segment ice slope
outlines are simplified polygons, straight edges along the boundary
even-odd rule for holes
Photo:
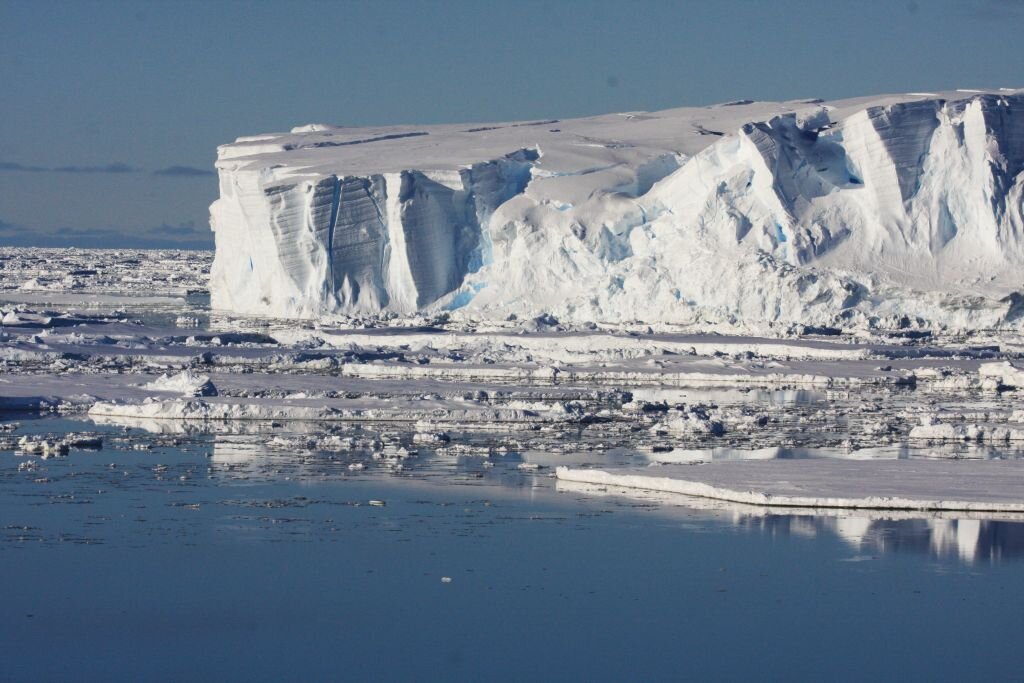
[[[219,148],[220,197],[210,208],[217,245],[211,280],[213,306],[244,313],[289,317],[447,309],[474,318],[500,319],[551,313],[564,322],[735,323],[750,327],[793,322],[845,326],[986,328],[1024,325],[1024,216],[1024,90],[895,95],[838,101],[754,102],[523,123],[367,128],[308,125],[286,133],[243,138]]]

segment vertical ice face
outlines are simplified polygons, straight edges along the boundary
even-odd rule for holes
[[[281,184],[269,172],[221,173],[221,196],[211,207],[211,225],[215,232],[217,254],[211,272],[211,296],[214,307],[244,312],[273,314],[278,310],[293,309],[308,314],[319,308],[327,275],[326,227],[329,223],[332,188],[321,183],[303,182]]]
[[[489,232],[486,228],[494,211],[506,201],[524,192],[531,179],[530,169],[540,156],[536,149],[521,149],[501,159],[475,164],[460,172],[462,186],[470,192],[466,206],[468,221],[476,223],[479,229],[479,239],[476,251],[471,257],[467,267],[471,273],[492,261],[492,247]]]
[[[924,159],[928,152],[932,137],[939,124],[938,115],[941,103],[932,99],[915,102],[898,104],[885,107],[872,107],[864,111],[885,149],[885,154],[880,156],[887,159],[886,163],[891,163],[902,202],[910,200],[917,191]]]
[[[412,312],[429,305],[460,286],[468,273],[478,269],[490,256],[490,242],[483,229],[494,209],[527,187],[530,165],[540,157],[535,150],[523,149],[499,159],[471,165],[465,169],[434,171],[415,170],[369,175],[290,176],[289,169],[243,169],[227,164],[221,170],[221,197],[211,208],[211,222],[217,236],[217,255],[212,275],[213,305],[218,308],[280,316],[307,316],[333,312],[352,313],[388,311]]]
[[[983,95],[969,101],[958,102],[951,106],[952,110],[958,113],[965,113],[973,108],[980,116],[979,127],[985,137],[985,150],[995,178],[996,193],[1002,195],[1006,193],[1024,169],[1024,99],[1024,95],[1003,96]]]
[[[832,122],[826,112],[800,120],[792,114],[744,126],[741,132],[756,150],[749,163],[754,170],[765,169],[772,179],[771,191],[780,203],[775,218],[778,228],[777,243],[787,238],[789,249],[784,258],[794,264],[804,264],[840,249],[854,252],[852,263],[875,263],[934,277],[946,262],[967,259],[997,267],[1015,261],[1020,249],[1020,175],[1024,164],[1019,119],[1010,97],[984,96],[951,102],[935,99],[868,107],[841,121]]]
[[[1024,116],[1024,95],[1010,96],[986,96],[979,98],[985,122],[990,161],[993,171],[993,210],[1001,221],[1002,239],[1024,242],[1024,200],[1021,195],[1024,184]]]
[[[1013,118],[1012,98],[978,96],[945,104],[938,112],[939,124],[932,135],[925,155],[921,161],[917,192],[907,203],[908,224],[904,231],[917,249],[947,266],[971,262],[977,267],[994,270],[1019,262],[1024,254],[1020,225],[1022,176],[1020,123]],[[1017,111],[1024,103],[1017,97]]]
[[[826,113],[821,111],[822,116],[813,117],[801,125],[793,115],[777,117],[766,123],[748,124],[742,131],[753,144],[773,178],[775,191],[788,211],[795,215],[801,214],[813,199],[826,195],[835,189],[857,184],[847,168],[845,151],[842,146],[834,142],[827,133],[821,134],[820,129],[832,125]]]
[[[453,182],[459,179],[457,175],[445,178],[451,185],[429,177],[421,172],[402,172],[399,192],[400,220],[405,246],[405,257],[415,290],[415,309],[421,308],[435,301],[458,286],[467,272],[471,254],[478,248],[480,236],[478,227],[460,204],[465,200]]]
[[[849,227],[840,215],[833,215],[827,221],[801,220],[814,213],[819,200],[843,189],[859,189],[862,183],[851,167],[840,137],[832,129],[833,124],[826,110],[820,110],[800,120],[794,115],[776,117],[765,123],[749,124],[743,127],[741,133],[756,151],[750,162],[754,168],[761,168],[765,177],[770,178],[772,199],[768,203],[777,204],[769,231],[777,249],[781,246],[782,258],[793,264],[805,263],[831,249],[849,234]]]
[[[330,255],[330,266],[327,282],[327,302],[344,311],[379,310],[387,306],[389,299],[383,269],[388,241],[388,236],[385,210],[386,192],[383,176],[349,177],[327,179],[323,184],[331,186],[331,216],[326,224],[326,241]]]

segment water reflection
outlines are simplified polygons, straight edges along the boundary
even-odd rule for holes
[[[232,486],[256,484],[278,487],[359,480],[400,481],[402,487],[488,487],[486,497],[549,496],[558,491],[563,504],[593,507],[595,496],[614,501],[613,509],[635,510],[639,501],[656,515],[683,520],[715,520],[744,531],[774,537],[799,537],[841,541],[850,551],[850,560],[909,553],[967,564],[985,564],[1024,556],[1024,514],[982,514],[768,508],[669,494],[555,481],[549,475],[556,465],[635,465],[641,461],[696,462],[720,459],[785,459],[843,456],[840,450],[790,448],[676,450],[669,453],[641,453],[627,449],[581,451],[518,449],[497,446],[493,436],[452,433],[450,441],[433,441],[399,426],[326,425],[315,423],[192,423],[179,420],[133,421],[131,431],[116,430],[106,443],[110,455],[94,462],[72,454],[70,459],[44,462],[33,478],[50,483],[36,485],[34,491],[74,495],[81,501],[94,490],[113,489],[139,492],[138,486],[164,486],[173,491],[205,486],[214,499],[222,495],[238,496]],[[859,451],[864,457],[887,458],[918,457],[923,451],[902,445]],[[81,429],[76,422],[52,419],[25,426],[24,431]],[[12,467],[8,478],[13,482],[25,479]],[[116,423],[123,428],[128,421],[120,418]],[[210,427],[224,430],[210,435]]]
[[[737,514],[734,521],[739,526],[775,535],[795,534],[812,537],[831,534],[843,540],[858,556],[891,553],[908,553],[927,554],[939,559],[958,559],[966,564],[998,562],[1003,559],[1024,557],[1024,519],[1016,521],[970,518],[933,518],[919,519],[872,518],[860,513],[846,512],[849,516],[833,517],[817,514],[761,515]]]
[[[800,536],[810,538],[838,538],[850,548],[856,560],[892,553],[916,553],[967,564],[997,562],[1004,559],[1024,557],[1024,514],[1003,513],[923,512],[789,508],[769,508],[663,493],[550,480],[544,469],[534,470],[531,465],[556,460],[564,464],[565,456],[531,452],[493,452],[482,446],[475,454],[470,447],[458,454],[430,448],[417,448],[399,436],[366,434],[350,448],[335,453],[312,450],[275,450],[253,437],[216,435],[211,462],[218,477],[273,480],[285,477],[297,481],[322,481],[335,477],[368,476],[379,472],[416,480],[441,475],[448,477],[477,476],[483,484],[506,490],[555,488],[560,493],[582,494],[581,499],[604,496],[634,503],[639,500],[653,504],[662,515],[700,513],[729,523],[735,527],[772,536]],[[763,449],[774,458],[779,449]]]

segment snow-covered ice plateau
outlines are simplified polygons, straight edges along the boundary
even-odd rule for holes
[[[736,102],[707,107],[513,123],[358,128],[313,124],[284,133],[243,137],[218,149],[220,196],[210,208],[217,247],[210,282],[213,309],[278,317],[371,316],[445,312],[455,319],[485,321],[552,319],[566,326],[632,323],[719,326],[761,333],[785,325],[856,329],[1021,330],[1024,317],[1024,91],[1002,90],[878,96],[836,101]]]

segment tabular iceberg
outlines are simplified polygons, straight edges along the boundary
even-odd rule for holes
[[[894,95],[837,101],[737,102],[714,106],[519,123],[370,128],[309,125],[285,133],[242,138],[218,149],[220,196],[210,208],[217,243],[211,285],[213,307],[242,313],[284,317],[449,310],[478,320],[551,314],[566,322],[735,323],[753,327],[777,323],[853,326],[933,325],[957,328],[1022,327],[1024,311],[1024,90]]]

